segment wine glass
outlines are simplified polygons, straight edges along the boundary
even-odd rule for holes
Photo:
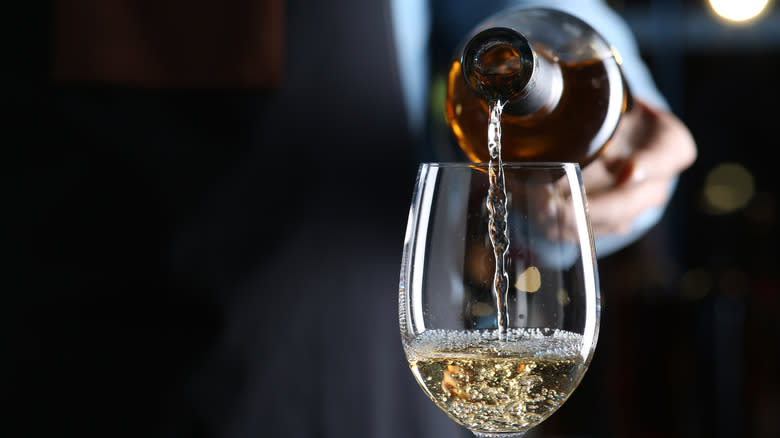
[[[498,208],[488,195],[495,170],[493,164],[423,163],[419,169],[407,227],[400,280],[399,315],[403,347],[414,377],[433,402],[454,420],[480,437],[519,437],[551,415],[567,399],[583,377],[594,352],[600,320],[600,292],[593,239],[579,166],[573,163],[503,163],[505,197]],[[503,240],[506,245],[493,245]]]

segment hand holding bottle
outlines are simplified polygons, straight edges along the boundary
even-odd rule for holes
[[[575,17],[559,11],[537,8],[520,8],[504,12],[488,19],[474,29],[456,53],[448,77],[446,117],[460,146],[472,161],[486,161],[488,156],[487,137],[488,109],[499,101],[503,107],[501,123],[503,161],[572,161],[580,163],[589,201],[591,220],[595,236],[608,238],[615,235],[638,235],[656,222],[671,193],[678,175],[693,163],[697,148],[685,125],[670,112],[652,107],[631,96],[621,69],[621,58],[615,49],[586,23]],[[652,221],[638,220],[643,216],[656,216]],[[554,208],[555,200],[542,201]],[[560,235],[548,237],[568,238]]]
[[[636,219],[646,209],[663,207],[667,203],[678,175],[693,163],[697,154],[695,142],[685,125],[673,114],[667,111],[653,108],[635,99],[633,109],[623,115],[610,145],[598,159],[583,169],[583,178],[588,195],[592,227],[595,235],[627,233]]]

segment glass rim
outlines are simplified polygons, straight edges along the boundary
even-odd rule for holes
[[[518,162],[513,162],[502,162],[502,166],[505,168],[522,168],[545,169],[558,169],[570,167],[578,168],[581,166],[576,162],[555,162],[551,161],[537,162],[530,161],[526,162],[522,161]],[[486,162],[421,162],[420,166],[443,168],[469,168],[490,169],[490,163]]]

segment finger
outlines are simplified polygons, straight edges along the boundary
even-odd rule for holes
[[[665,179],[678,174],[692,165],[696,157],[696,148],[695,143],[690,133],[683,123],[674,115],[666,111],[653,109],[639,102],[632,117],[633,131],[629,139],[633,144],[633,151],[627,158],[614,160],[606,166],[616,174],[616,185],[630,184],[647,179]]]
[[[623,186],[610,190],[587,196],[588,207],[591,227],[595,237],[610,234],[624,234],[631,230],[634,223],[642,213],[648,209],[663,207],[668,201],[671,191],[673,180],[646,180],[642,182]],[[536,218],[539,225],[546,237],[552,240],[576,240],[578,236],[578,226],[574,212],[571,198],[554,197],[549,199],[544,207],[537,210],[540,216]]]
[[[621,186],[612,191],[604,192],[588,198],[592,230],[595,235],[614,234],[622,234],[628,232],[634,222],[642,212],[650,208],[659,208],[665,206],[670,196],[673,180],[645,180],[641,182]]]
[[[587,194],[594,194],[606,190],[610,190],[614,188],[616,184],[615,176],[607,169],[603,160],[597,159],[581,169],[581,174],[584,186]],[[569,198],[571,190],[571,180],[565,177],[562,177],[554,183],[554,190],[563,198]]]

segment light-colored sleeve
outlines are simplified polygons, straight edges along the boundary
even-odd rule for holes
[[[426,110],[428,99],[430,73],[428,55],[428,44],[431,28],[431,15],[429,2],[422,0],[390,0],[389,7],[390,28],[392,33],[392,43],[395,50],[397,72],[399,76],[402,95],[406,112],[408,125],[412,135],[416,139],[420,139],[425,126]]]

